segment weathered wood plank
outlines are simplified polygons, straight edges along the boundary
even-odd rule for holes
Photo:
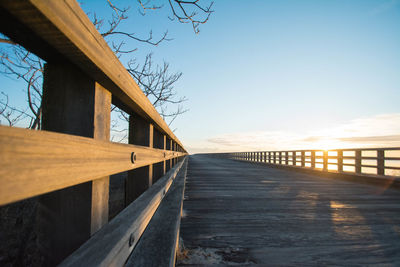
[[[141,237],[140,241],[130,256],[125,266],[175,266],[176,248],[176,244],[179,238],[179,232],[183,197],[185,185],[186,171],[186,167],[187,163],[185,162],[170,189],[161,203],[142,236]]]
[[[2,18],[11,17],[13,23],[5,22],[1,24],[0,30],[13,39],[49,62],[60,60],[60,55],[71,61],[84,72],[113,93],[113,102],[117,102],[122,104],[156,125],[160,130],[168,135],[176,142],[181,144],[179,140],[164,121],[119,60],[115,55],[79,5],[75,0],[54,1],[50,0],[33,0],[29,1],[17,0],[0,0]]]
[[[88,138],[44,131],[38,131],[0,126],[0,205],[31,197],[96,179],[109,175],[141,167],[177,157],[185,155],[185,153],[156,149],[140,146],[107,142]],[[131,161],[132,151],[137,156],[134,165]]]
[[[186,215],[181,220],[181,236],[188,251],[189,258],[181,262],[182,266],[327,266],[349,266],[380,265],[398,266],[400,262],[400,244],[397,230],[400,223],[400,195],[398,190],[354,182],[325,178],[323,172],[305,173],[274,168],[261,164],[255,164],[212,157],[205,155],[194,155],[189,158],[188,171],[183,208]]]
[[[129,171],[126,181],[125,194],[125,205],[128,205],[138,197],[152,185],[153,173],[153,165],[149,165],[133,170]],[[154,129],[153,125],[149,123],[145,120],[140,117],[135,115],[131,115],[129,119],[129,143],[137,145],[146,146],[152,148],[154,143],[153,136]]]
[[[91,235],[92,235],[108,222],[109,213],[109,209],[108,205],[109,201],[109,183],[110,177],[106,176],[92,181],[92,198],[91,221]],[[96,82],[94,114],[94,139],[106,141],[110,141],[111,99],[111,93]]]
[[[105,226],[101,229],[75,252],[62,262],[60,266],[123,266],[126,260],[133,250],[164,197],[174,180],[178,172],[186,160],[181,161],[172,169],[158,182],[151,187],[112,220]]]
[[[96,120],[96,100],[100,100],[97,110],[99,113],[100,106],[104,101],[100,95],[96,96],[96,91],[103,91],[101,87],[96,85],[95,81],[70,63],[61,61],[56,63],[46,63],[44,70],[43,93],[42,107],[43,111],[42,122],[42,129],[52,131],[87,137],[94,137]],[[91,235],[92,212],[97,217],[96,210],[92,210],[92,193],[98,191],[97,185],[94,189],[91,181],[41,195],[38,199],[38,210],[37,214],[38,224],[38,243],[44,258],[45,266],[51,266],[56,265],[86,241]],[[100,128],[98,138],[104,138],[104,132]],[[55,175],[52,179],[59,179]]]

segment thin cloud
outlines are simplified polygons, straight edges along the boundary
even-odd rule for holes
[[[317,129],[307,134],[300,134],[292,132],[272,131],[262,131],[225,134],[209,138],[201,143],[206,147],[210,147],[208,151],[205,149],[199,149],[203,146],[197,146],[197,151],[210,152],[242,151],[273,150],[308,149],[324,149],[366,147],[377,147],[400,146],[400,113],[393,113],[391,114],[383,114],[374,116],[355,119],[344,123],[333,125],[330,127],[322,129]]]
[[[342,138],[337,139],[344,142],[400,142],[400,135],[390,135],[388,136],[374,136],[358,137]]]

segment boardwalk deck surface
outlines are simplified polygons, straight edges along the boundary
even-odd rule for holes
[[[177,265],[196,264],[227,264],[246,265],[261,264],[269,266],[319,266],[323,265],[356,266],[374,265],[379,266],[400,266],[400,191],[392,189],[385,190],[380,187],[348,181],[325,178],[315,175],[271,168],[255,164],[224,159],[213,158],[202,155],[196,155],[189,158],[184,207],[184,215],[181,222],[181,235],[190,257],[181,261]]]

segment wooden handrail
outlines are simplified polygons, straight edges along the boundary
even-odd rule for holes
[[[392,170],[400,170],[400,161],[400,157],[385,156],[388,151],[399,151],[400,147],[390,147],[388,148],[366,148],[344,149],[317,150],[315,149],[308,150],[276,151],[243,152],[225,153],[218,153],[222,156],[234,159],[267,163],[277,165],[284,165],[295,166],[301,168],[316,169],[331,172],[365,174],[370,174],[372,173],[363,171],[363,168],[371,168],[376,169],[376,172],[371,174],[378,176],[400,176],[400,171],[398,174],[388,173]],[[376,156],[363,156],[363,152],[376,152]],[[385,163],[387,161],[392,161],[397,162],[399,166],[392,166]],[[257,155],[265,154],[266,156],[262,160],[258,160]],[[363,163],[364,160],[375,161],[377,162],[374,164]],[[352,151],[354,155],[350,156],[343,153]],[[354,172],[344,167],[354,167]],[[253,154],[257,157],[248,157],[249,154]],[[276,154],[279,154],[279,161],[276,160]],[[347,161],[354,161],[351,163],[345,161]],[[297,155],[298,152],[302,155]]]
[[[46,193],[92,180],[100,177],[133,169],[175,158],[184,156],[186,153],[139,146],[101,141],[88,138],[44,131],[38,131],[0,126],[0,205],[1,205]]]

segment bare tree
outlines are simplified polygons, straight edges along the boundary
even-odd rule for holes
[[[138,63],[133,53],[138,49],[134,47],[129,47],[130,40],[155,46],[165,41],[170,41],[167,30],[158,38],[154,37],[151,30],[145,38],[120,30],[122,23],[128,23],[130,7],[118,7],[110,0],[105,0],[110,10],[110,19],[99,18],[95,12],[89,12],[88,15],[97,29],[105,39],[117,56],[127,55],[131,57],[126,67],[128,71],[165,120],[171,124],[177,116],[187,111],[182,105],[186,98],[179,97],[173,86],[183,74],[181,72],[169,73],[169,64],[165,62],[161,66],[154,64],[152,53],[146,56],[143,63]],[[8,94],[2,93],[4,99],[0,104],[0,114],[7,122],[11,126],[23,119],[29,119],[29,129],[41,129],[41,107],[44,61],[35,55],[27,51],[21,46],[14,43],[5,36],[0,36],[0,42],[5,43],[7,47],[0,50],[0,72],[6,76],[21,79],[26,83],[27,109],[17,108],[10,104]],[[199,0],[191,1],[169,0],[169,5],[172,15],[168,18],[175,19],[182,23],[191,23],[195,33],[199,33],[199,25],[207,22],[212,12],[213,1],[206,8],[200,5]],[[138,0],[139,13],[144,15],[148,12],[160,9],[164,6],[153,5],[151,0],[145,2]],[[120,110],[114,107],[112,111],[120,113],[119,118],[126,119],[126,115]],[[117,123],[113,123],[116,132],[124,130],[117,127]]]

